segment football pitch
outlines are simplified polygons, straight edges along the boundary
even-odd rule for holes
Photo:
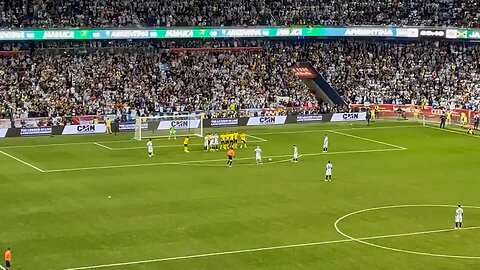
[[[88,269],[125,270],[182,269],[253,269],[270,270],[303,269],[402,269],[480,269],[480,181],[480,138],[455,129],[443,130],[410,122],[379,121],[368,127],[363,123],[318,124],[228,128],[248,133],[248,149],[236,149],[236,159],[232,168],[226,167],[226,151],[204,152],[202,138],[191,138],[190,153],[184,153],[181,140],[154,139],[155,157],[148,158],[145,141],[133,141],[133,134],[41,137],[2,139],[0,143],[0,160],[1,214],[0,249],[12,248],[12,269],[84,270]],[[464,229],[454,231],[454,217],[456,204],[462,204],[465,212]],[[263,150],[264,164],[256,166],[253,151],[258,144]],[[328,160],[333,163],[333,181],[325,182],[325,166]],[[298,163],[291,163],[293,143],[298,145],[301,157]],[[323,136],[329,135],[330,146],[328,153],[322,153]]]

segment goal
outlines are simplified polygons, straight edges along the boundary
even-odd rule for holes
[[[177,137],[192,136],[196,136],[203,137],[203,118],[202,114],[191,114],[187,115],[156,116],[142,117],[136,117],[134,139],[139,140],[153,138],[169,137],[170,128],[175,128]]]

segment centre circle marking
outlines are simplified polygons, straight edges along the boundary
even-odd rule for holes
[[[453,208],[457,206],[453,205],[439,205],[421,204],[416,205],[398,205],[384,206],[365,209],[352,212],[345,215],[337,219],[334,224],[335,229],[338,233],[347,238],[353,241],[366,245],[386,250],[409,254],[420,255],[424,256],[437,257],[447,258],[466,259],[480,259],[480,256],[471,256],[453,255],[433,253],[422,252],[402,249],[385,246],[368,242],[361,239],[363,237],[357,238],[349,235],[344,232],[339,228],[338,224],[343,220],[354,215],[366,212],[385,209],[403,208],[416,207],[438,207]],[[480,209],[480,206],[462,206],[462,208]]]

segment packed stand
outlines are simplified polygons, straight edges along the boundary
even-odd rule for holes
[[[6,115],[11,113],[15,118],[66,115],[109,114],[122,114],[134,112],[141,115],[175,112],[198,111],[241,110],[254,108],[316,106],[317,100],[301,81],[295,79],[287,67],[294,63],[288,52],[257,50],[187,51],[171,51],[156,48],[153,52],[128,50],[127,52],[119,52],[99,50],[93,53],[86,53],[80,49],[76,54],[62,53],[53,54],[35,52],[0,58],[0,112]]]
[[[55,28],[72,27],[127,27],[156,26],[237,26],[272,25],[385,25],[438,26],[480,27],[480,3],[476,0],[433,0],[428,2],[417,0],[404,1],[398,0],[383,1],[377,0],[358,1],[348,0],[338,2],[329,0],[249,0],[232,1],[182,0],[175,1],[159,0],[117,1],[95,0],[27,0],[23,1],[5,1],[0,4],[0,28],[23,27]]]
[[[426,42],[410,43],[398,43],[384,41],[257,41],[240,41],[234,45],[210,42],[209,47],[218,49],[200,50],[178,49],[184,47],[206,48],[202,41],[151,44],[126,42],[106,43],[84,43],[85,49],[77,48],[78,44],[63,44],[75,47],[73,53],[57,44],[53,46],[34,46],[23,53],[0,57],[0,114],[4,116],[25,117],[97,114],[122,114],[134,112],[141,115],[185,111],[203,111],[211,114],[220,111],[227,111],[227,116],[232,118],[230,111],[264,108],[310,108],[305,113],[343,112],[344,108],[333,108],[319,103],[302,81],[295,78],[288,68],[297,62],[307,58],[348,103],[419,104],[423,101],[430,105],[480,110],[480,46],[475,44]],[[298,113],[295,109],[286,113]]]
[[[309,60],[344,97],[350,103],[363,103],[367,101],[372,103],[389,104],[420,104],[424,102],[435,107],[451,107],[475,110],[480,110],[480,46],[476,44],[427,42],[409,43],[353,41],[337,41],[333,42],[316,42],[302,47],[303,57]]]

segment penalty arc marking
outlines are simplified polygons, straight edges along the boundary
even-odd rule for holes
[[[350,239],[340,239],[338,240],[334,240],[314,242],[286,245],[264,247],[247,249],[226,251],[209,253],[198,254],[172,257],[168,257],[153,259],[134,261],[116,263],[96,265],[60,269],[63,270],[79,270],[100,269],[125,266],[173,261],[192,259],[214,257],[219,256],[240,254],[266,251],[287,249],[307,247],[325,245],[339,243],[354,242],[356,240]],[[356,239],[358,240],[370,240],[392,238],[419,235],[423,235],[446,232],[454,231],[454,229],[440,229],[436,230],[422,231],[415,232],[396,234],[373,236],[358,238]],[[480,226],[476,227],[470,227],[464,228],[464,230],[475,229],[479,229]]]
[[[457,206],[451,205],[445,205],[423,204],[418,204],[416,205],[398,205],[384,206],[365,209],[349,213],[341,217],[335,221],[334,226],[335,230],[340,234],[350,240],[369,246],[391,251],[410,254],[414,255],[418,255],[434,257],[450,258],[461,259],[480,259],[480,256],[470,256],[456,255],[440,254],[414,251],[384,246],[366,241],[371,239],[358,238],[351,236],[344,232],[340,229],[338,224],[343,220],[351,216],[362,213],[367,212],[378,210],[387,209],[401,208],[416,207],[440,207],[453,208]],[[480,209],[480,206],[462,206],[463,208],[467,208]],[[480,226],[471,227],[463,228],[463,230],[470,229],[476,229],[480,228]],[[455,229],[447,229],[443,231],[452,231]]]

